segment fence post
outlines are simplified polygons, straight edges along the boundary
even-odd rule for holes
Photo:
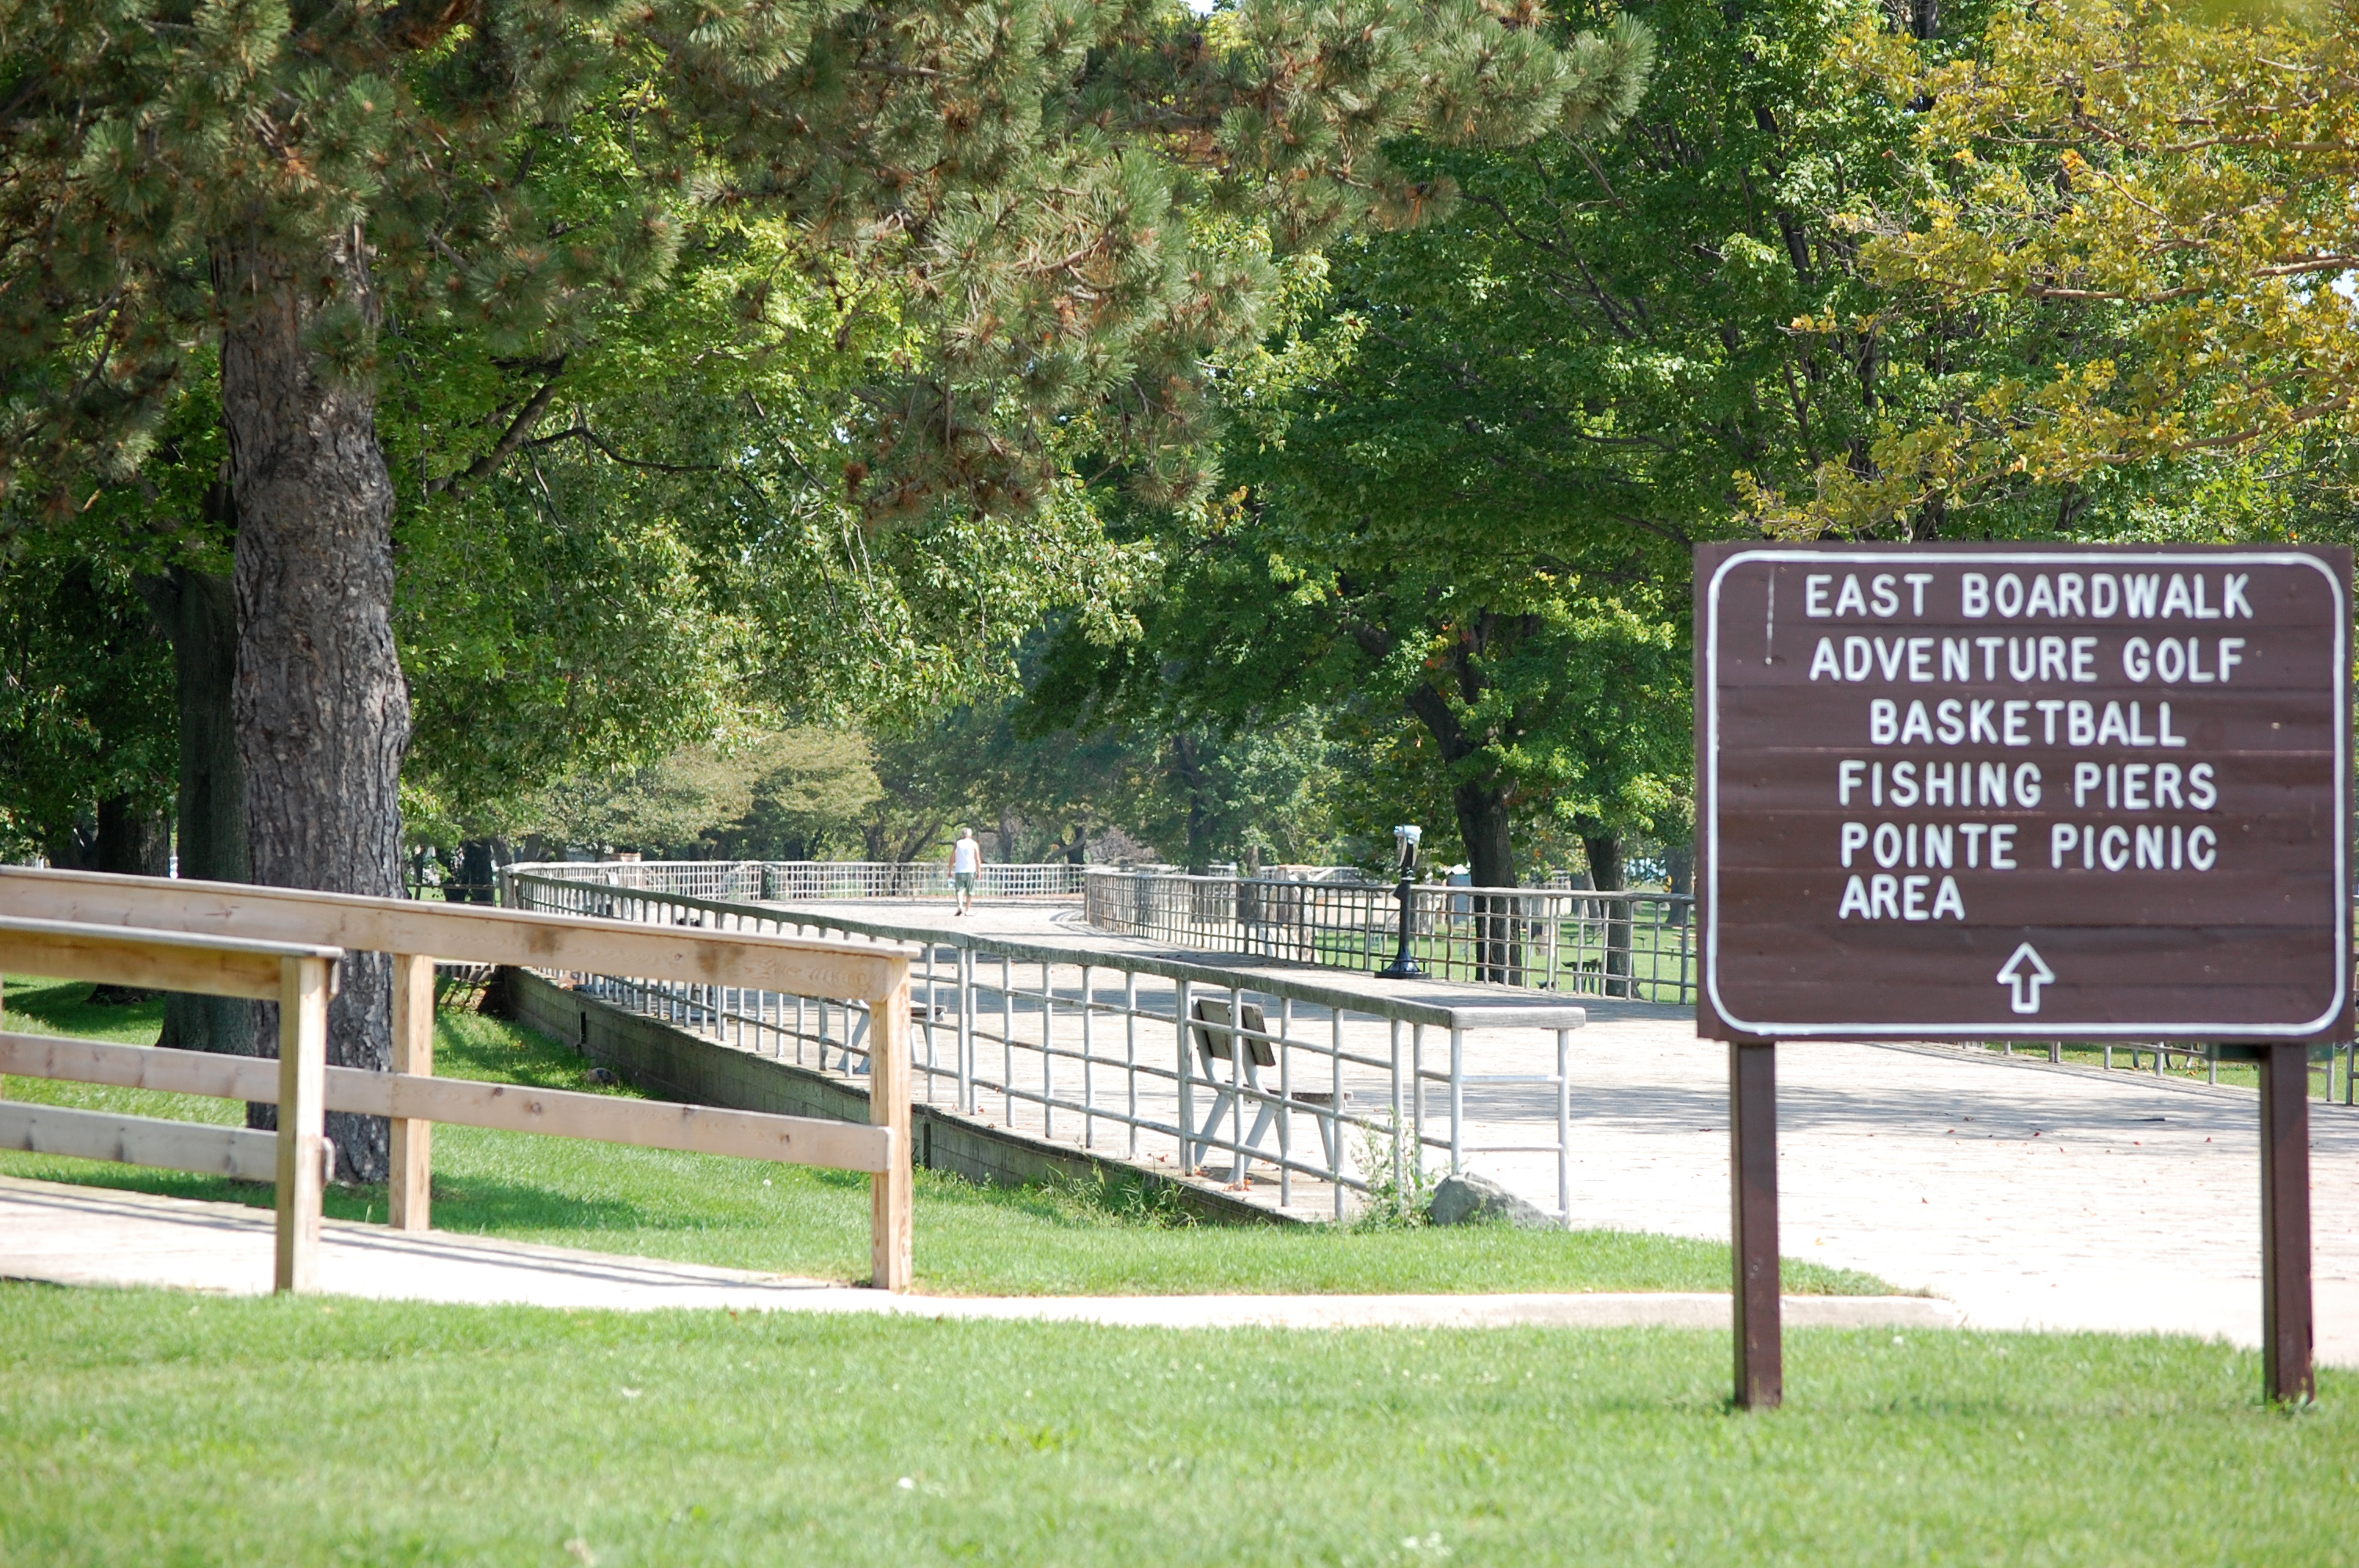
[[[279,1010],[279,1072],[276,1187],[276,1249],[274,1288],[278,1292],[309,1292],[316,1288],[323,1185],[324,1063],[327,1010],[333,970],[328,959],[290,957],[282,960]]]
[[[1451,1030],[1450,1051],[1450,1103],[1451,1124],[1450,1153],[1451,1173],[1457,1174],[1462,1168],[1464,1072],[1463,1054],[1463,1029],[1453,1022]]]
[[[435,968],[430,955],[395,955],[393,960],[392,1070],[397,1074],[430,1076],[433,1071],[434,994]],[[430,1228],[431,1123],[421,1119],[394,1119],[390,1123],[389,1224],[397,1230],[422,1232]]]
[[[895,1292],[906,1290],[911,1282],[913,1264],[913,1123],[908,1040],[910,986],[907,963],[899,966],[897,981],[881,997],[871,999],[870,1098],[872,1124],[891,1128],[894,1135],[887,1171],[872,1177],[872,1286]]]
[[[1193,1175],[1196,1166],[1193,1079],[1190,1044],[1190,981],[1185,977],[1175,979],[1176,1063],[1180,1134],[1180,1162],[1181,1175]]]

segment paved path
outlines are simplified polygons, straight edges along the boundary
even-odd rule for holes
[[[2180,1331],[2257,1345],[2260,1315],[2257,1104],[2252,1092],[1928,1045],[1809,1044],[1778,1052],[1781,1227],[1786,1252],[1873,1273],[1957,1302],[1970,1324],[1995,1327]],[[1575,1039],[1571,1213],[1575,1224],[1726,1238],[1729,1193],[1725,1046],[1695,1039],[1690,1011],[1581,998],[1591,1020]],[[2359,1367],[2359,1110],[2311,1102],[2315,1296],[2321,1360]],[[1126,944],[1081,928],[1077,908],[1007,903],[980,906],[973,925],[996,935]],[[1500,1155],[1473,1162],[1546,1207],[1555,1207],[1555,1158]],[[860,905],[868,918],[951,925],[940,905]],[[1512,1126],[1516,1109],[1470,1102],[1470,1117],[1492,1116],[1485,1128]]]
[[[1662,1293],[1372,1296],[969,1297],[896,1296],[833,1282],[452,1235],[407,1235],[380,1227],[329,1220],[323,1227],[320,1282],[325,1293],[381,1299],[601,1309],[715,1308],[871,1314],[934,1318],[1087,1322],[1121,1326],[1343,1328],[1374,1327],[1729,1327],[1729,1301],[1723,1294]],[[164,1286],[241,1296],[268,1292],[274,1251],[270,1215],[254,1208],[0,1178],[0,1276],[75,1285]],[[1957,1311],[1941,1301],[1910,1297],[1788,1297],[1787,1317],[1792,1326],[1937,1328],[1955,1325]]]

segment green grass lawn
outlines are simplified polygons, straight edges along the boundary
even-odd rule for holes
[[[1666,1563],[2321,1564],[2350,1563],[2359,1476],[2359,1378],[2327,1372],[2317,1409],[2290,1416],[2260,1406],[2256,1357],[2191,1339],[1801,1331],[1788,1336],[1788,1408],[1753,1415],[1726,1410],[1727,1336],[1651,1331],[1161,1331],[706,1312],[624,1314],[290,1299],[226,1300],[0,1283],[0,1562],[47,1564],[601,1563],[1117,1565]]]
[[[2164,1074],[2154,1073],[2156,1054],[2150,1044],[2135,1047],[2119,1044],[2110,1046],[2111,1071],[2182,1083],[2210,1083],[2252,1090],[2258,1089],[2258,1065],[2248,1060],[2225,1060],[2214,1065],[2181,1054],[2169,1055]],[[2315,1101],[2331,1096],[2337,1104],[2349,1098],[2349,1055],[2320,1045],[2310,1049],[2306,1096]],[[2060,1053],[2063,1065],[2106,1069],[2109,1048],[2101,1044],[2066,1043]],[[1986,1052],[2043,1061],[2049,1056],[2047,1042],[1985,1042]]]
[[[1654,1290],[1726,1291],[1731,1271],[1726,1247],[1700,1240],[1616,1231],[1528,1233],[1494,1227],[1396,1228],[1181,1226],[1124,1189],[995,1189],[923,1171],[918,1173],[915,1258],[920,1290],[958,1293],[1416,1292]],[[851,1173],[460,1127],[436,1129],[434,1225],[440,1228],[644,1256],[830,1278],[864,1279],[869,1263],[867,1178]],[[584,1058],[542,1034],[470,1012],[446,1011],[438,1018],[437,1070],[448,1076],[623,1094],[587,1081]],[[10,979],[6,1025],[153,1043],[161,1006],[92,1007],[87,986]],[[267,1206],[269,1187],[136,1167],[0,1152],[0,1173]],[[6,1081],[9,1098],[193,1120],[242,1122],[238,1102],[20,1078]],[[1820,1293],[1875,1293],[1892,1288],[1872,1276],[1788,1260],[1786,1289]],[[388,1210],[383,1188],[332,1189],[325,1203],[331,1217],[382,1220]]]
[[[1635,986],[1633,1000],[1675,1004],[1694,1001],[1697,960],[1691,935],[1683,948],[1679,929],[1642,921],[1623,957],[1625,969],[1613,978],[1615,993]],[[1558,925],[1556,960],[1560,991],[1570,997],[1607,994],[1605,933],[1598,923],[1569,921]],[[1316,963],[1353,969],[1372,968],[1390,961],[1398,948],[1397,935],[1384,932],[1321,930],[1312,935]],[[1483,958],[1471,929],[1454,929],[1449,935],[1422,934],[1412,938],[1411,954],[1431,973],[1464,979],[1472,977]],[[1526,933],[1517,956],[1535,984],[1549,971],[1549,938],[1544,929]]]

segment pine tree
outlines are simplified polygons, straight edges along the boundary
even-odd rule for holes
[[[11,529],[73,515],[103,488],[135,483],[160,419],[194,384],[218,381],[239,624],[234,709],[255,881],[386,895],[399,892],[399,775],[411,715],[393,635],[392,482],[375,424],[386,331],[465,334],[548,377],[485,454],[495,468],[534,433],[561,380],[571,339],[604,308],[658,287],[693,224],[766,214],[787,220],[814,251],[891,282],[923,333],[905,375],[865,391],[875,459],[861,500],[880,515],[942,502],[1018,509],[1038,495],[1058,418],[1085,409],[1137,453],[1145,480],[1183,491],[1206,351],[1252,332],[1270,276],[1266,249],[1209,243],[1224,218],[1264,228],[1278,249],[1307,245],[1358,220],[1410,221],[1448,194],[1397,175],[1381,150],[1397,135],[1510,141],[1625,110],[1644,76],[1646,38],[1628,27],[1564,41],[1536,5],[1462,0],[1253,0],[1208,22],[1149,0],[403,0],[330,5],[312,0],[0,0],[0,502]],[[389,1054],[386,965],[351,964],[332,1018],[331,1060],[382,1067]],[[588,171],[567,155],[584,118],[622,126],[613,155]],[[382,1133],[338,1130],[349,1175],[378,1173]]]

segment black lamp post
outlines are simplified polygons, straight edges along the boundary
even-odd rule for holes
[[[1421,827],[1407,825],[1394,828],[1398,854],[1399,879],[1395,892],[1399,904],[1398,945],[1393,961],[1377,972],[1378,978],[1401,979],[1423,978],[1425,972],[1411,954],[1413,877],[1421,839]]]

